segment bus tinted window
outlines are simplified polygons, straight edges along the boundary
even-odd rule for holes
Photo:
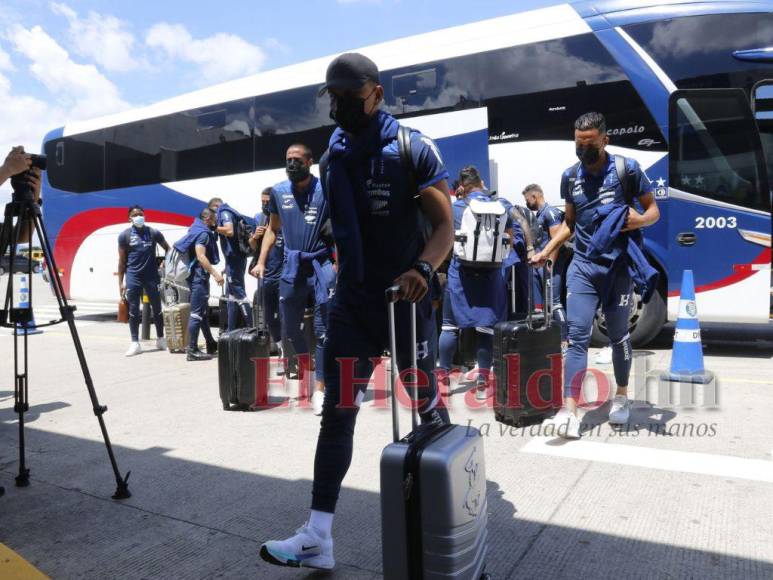
[[[118,126],[105,131],[105,185],[106,189],[154,183],[191,179],[251,171],[253,151],[252,141],[254,101],[250,98],[187,111]]]
[[[540,140],[564,140],[573,138],[573,125],[576,118],[587,111],[596,110],[606,115],[611,141],[614,145],[652,150],[665,150],[665,144],[660,130],[636,91],[620,67],[592,34],[588,34],[484,53],[477,56],[481,73],[482,97],[489,109],[489,134],[492,142]]]
[[[686,17],[628,26],[624,28],[655,60],[679,88],[716,88],[739,87],[749,92],[757,81],[770,77],[770,63],[741,61],[732,56],[733,51],[773,46],[773,13],[735,13]]]
[[[670,115],[671,151],[670,156],[670,182],[672,186],[694,194],[756,210],[770,211],[769,194],[764,178],[763,157],[754,127],[755,123],[743,92],[739,90],[681,91],[672,96]]]
[[[330,135],[334,129],[333,122],[329,117],[329,100],[327,96],[318,97],[319,86],[309,86],[260,96],[255,99],[256,125],[255,170],[261,170],[282,167],[284,163],[287,147],[299,141],[311,148],[314,157],[317,162],[327,147]]]
[[[381,82],[384,87],[385,109],[397,116],[428,112],[435,112],[480,106],[480,82],[477,55],[469,55],[460,57],[394,69],[381,73]]]
[[[645,105],[620,67],[592,33],[572,37],[513,47],[382,72],[381,78],[385,91],[385,108],[397,116],[420,113],[431,113],[482,106],[488,106],[490,141],[494,143],[523,140],[564,140],[573,138],[572,129],[574,121],[579,115],[590,110],[599,110],[607,116],[611,139],[615,145],[652,150],[665,150],[665,140]]]
[[[95,131],[74,136],[57,139],[47,142],[44,151],[49,160],[47,172],[48,179],[52,186],[62,190],[80,193],[101,190],[104,186],[104,137],[102,131]]]

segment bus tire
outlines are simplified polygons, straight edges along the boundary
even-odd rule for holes
[[[634,348],[642,348],[652,341],[660,332],[666,321],[666,313],[667,309],[664,284],[661,282],[658,289],[647,304],[642,304],[638,316],[632,323],[630,330],[632,344]],[[596,347],[608,346],[609,342],[601,313],[597,311],[593,326],[591,338],[591,346]]]

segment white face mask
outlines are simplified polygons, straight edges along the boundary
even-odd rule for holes
[[[143,215],[137,215],[139,216],[134,216],[131,218],[132,224],[136,227],[143,227],[145,222],[145,219]]]

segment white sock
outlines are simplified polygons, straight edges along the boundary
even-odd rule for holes
[[[282,345],[282,341],[280,340],[276,342],[277,347],[281,357],[282,351],[283,353]]]
[[[315,510],[311,510],[309,521],[309,527],[313,528],[318,534],[324,538],[328,538],[332,535],[333,513],[326,512]]]

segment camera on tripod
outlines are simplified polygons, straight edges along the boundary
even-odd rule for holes
[[[30,154],[30,158],[31,162],[30,169],[15,175],[11,177],[11,183],[13,190],[13,200],[17,202],[24,201],[30,201],[34,199],[34,191],[28,180],[31,173],[31,168],[37,168],[43,171],[47,169],[47,160],[46,155]]]
[[[108,408],[99,403],[75,323],[74,312],[76,308],[68,303],[45,226],[40,206],[35,199],[35,188],[30,181],[33,176],[33,167],[44,171],[47,167],[46,156],[30,154],[31,167],[11,177],[13,192],[12,202],[5,205],[4,221],[0,225],[0,257],[8,253],[12,265],[21,243],[31,243],[33,233],[36,233],[51,275],[50,286],[54,293],[62,318],[43,324],[33,325],[38,327],[67,322],[94,411],[97,417],[117,484],[113,499],[124,499],[132,496],[128,489],[128,473],[121,477],[103,417]],[[18,293],[19,299],[15,299],[14,275],[8,276],[5,296],[0,296],[0,326],[13,328],[14,411],[18,414],[19,436],[19,472],[15,484],[20,488],[29,485],[29,470],[26,466],[24,429],[24,414],[29,410],[28,397],[28,377],[29,355],[28,333],[29,323],[34,321],[32,304],[33,282],[31,261],[27,260],[27,277],[20,276]],[[15,153],[24,154],[23,150],[15,149]]]

